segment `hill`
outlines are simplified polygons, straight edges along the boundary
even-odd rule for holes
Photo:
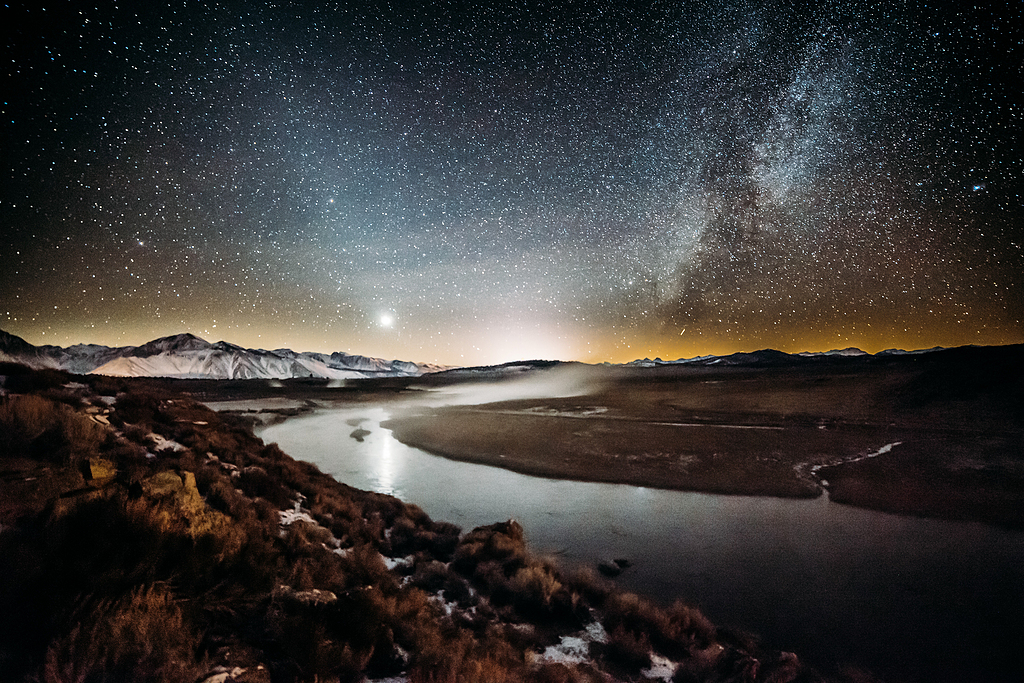
[[[761,650],[753,639],[715,628],[695,609],[679,603],[667,608],[616,590],[589,573],[568,573],[526,551],[523,528],[512,520],[464,532],[392,497],[353,489],[259,441],[251,432],[183,396],[147,393],[137,381],[91,375],[75,378],[55,371],[33,372],[9,365],[0,367],[7,393],[0,400],[0,592],[0,669],[8,681],[55,680],[270,681],[591,681],[652,679],[699,681],[822,681],[793,654]]]

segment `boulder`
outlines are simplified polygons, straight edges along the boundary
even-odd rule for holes
[[[142,481],[141,483],[143,491],[148,497],[157,498],[162,498],[177,494],[185,487],[181,477],[178,473],[171,471],[162,471]]]
[[[338,599],[336,594],[331,591],[318,589],[314,589],[303,591],[298,591],[291,587],[286,585],[279,585],[272,591],[272,597],[279,600],[301,605],[322,605],[334,603]]]
[[[162,471],[146,479],[141,482],[143,493],[150,498],[168,500],[187,517],[201,516],[205,513],[206,507],[197,487],[194,472],[186,471],[179,473],[171,471]]]
[[[101,485],[109,482],[116,476],[117,470],[113,462],[104,458],[96,457],[90,457],[82,463],[81,471],[86,481],[93,485]]]

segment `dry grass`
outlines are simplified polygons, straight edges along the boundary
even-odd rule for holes
[[[159,585],[139,587],[121,599],[85,600],[79,608],[69,631],[56,637],[46,650],[42,679],[47,683],[63,683],[67,681],[109,681],[154,680],[184,683],[194,681],[207,667],[196,651],[200,638],[166,587]]]
[[[26,457],[58,464],[72,464],[97,453],[106,436],[105,430],[86,416],[60,403],[34,395],[19,395],[0,399],[0,457]]]

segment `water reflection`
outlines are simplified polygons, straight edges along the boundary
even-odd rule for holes
[[[905,680],[955,681],[976,679],[1005,680],[1015,664],[1010,658],[1024,639],[1024,534],[988,526],[895,516],[830,503],[825,497],[807,500],[712,495],[528,477],[500,469],[442,459],[398,443],[380,424],[389,414],[376,406],[328,411],[298,418],[261,430],[261,436],[352,486],[394,495],[421,506],[432,518],[453,522],[466,529],[514,517],[523,523],[534,550],[559,555],[564,563],[594,566],[598,561],[624,556],[634,563],[617,581],[623,586],[671,601],[678,597],[698,604],[713,621],[762,634],[770,646],[795,651],[818,663],[854,662]],[[346,420],[362,417],[371,433],[362,444],[351,438]]]
[[[393,447],[396,441],[387,435],[383,435],[379,440],[381,445],[378,468],[378,482],[377,491],[398,497],[402,497],[402,492],[396,489],[396,476],[397,459],[393,452]]]

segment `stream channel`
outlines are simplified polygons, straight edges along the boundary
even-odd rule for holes
[[[400,443],[378,424],[389,417],[387,406],[369,405],[321,410],[255,430],[267,443],[276,442],[290,456],[311,462],[346,484],[395,496],[423,508],[432,518],[459,524],[463,530],[512,518],[523,524],[532,551],[556,557],[563,566],[590,566],[621,557],[632,563],[614,582],[667,604],[678,598],[698,606],[714,623],[756,634],[771,648],[792,651],[826,672],[845,665],[868,670],[890,681],[1024,681],[1019,659],[1024,650],[1024,532],[985,525],[900,516],[831,503],[826,496],[810,500],[718,495],[539,478],[492,467],[449,460]],[[350,436],[356,426],[368,431],[360,442]]]

